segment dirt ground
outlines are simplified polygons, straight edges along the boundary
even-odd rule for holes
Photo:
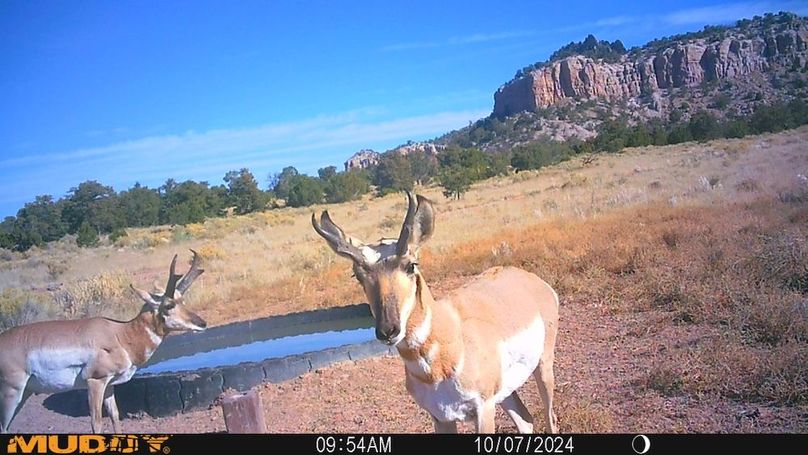
[[[647,370],[649,360],[672,346],[697,342],[699,337],[711,336],[686,327],[660,323],[670,316],[659,312],[608,314],[596,305],[568,300],[562,302],[561,325],[556,361],[556,409],[562,432],[773,432],[808,433],[808,407],[776,407],[758,403],[743,403],[719,397],[662,396],[658,392],[637,385]],[[396,357],[382,357],[338,364],[282,384],[264,384],[260,389],[268,430],[274,433],[344,432],[375,433],[428,432],[432,430],[431,418],[406,394],[402,361]],[[225,430],[221,408],[212,408],[163,418],[131,416],[122,421],[124,432],[145,433],[155,432],[186,433],[220,432]],[[46,409],[43,405],[45,394],[30,398],[13,423],[11,430],[16,433],[47,432],[90,432],[89,417],[69,417]],[[544,428],[537,388],[532,380],[522,387],[520,394],[537,421],[537,432]],[[497,410],[497,432],[514,432],[515,428],[505,414]],[[460,426],[461,431],[473,431],[473,425]],[[107,432],[112,426],[105,420]]]

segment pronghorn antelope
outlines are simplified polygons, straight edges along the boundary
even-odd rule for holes
[[[554,350],[558,326],[558,296],[550,286],[533,274],[514,267],[494,267],[484,272],[466,285],[453,291],[441,300],[434,300],[417,263],[419,247],[432,236],[434,229],[433,207],[428,199],[407,192],[409,206],[398,240],[384,239],[375,244],[366,244],[346,234],[331,219],[326,210],[319,219],[312,215],[312,225],[336,253],[352,260],[354,274],[364,290],[374,317],[376,338],[396,347],[405,364],[406,388],[418,404],[431,414],[436,432],[457,432],[457,421],[475,421],[477,432],[494,432],[495,405],[499,404],[514,422],[520,432],[533,432],[533,418],[515,391],[533,374],[544,403],[544,412],[549,432],[559,431],[553,409],[554,375],[553,370]]]
[[[52,393],[75,389],[88,389],[90,417],[93,432],[102,432],[102,402],[112,421],[114,432],[120,432],[119,414],[112,386],[128,381],[139,367],[148,360],[168,333],[174,331],[200,331],[205,329],[206,322],[183,305],[183,295],[203,270],[198,267],[198,255],[195,251],[190,269],[186,275],[175,274],[177,255],[173,258],[164,294],[155,294],[130,286],[145,303],[137,317],[127,322],[117,321],[100,317],[77,320],[47,321],[14,327],[0,334],[0,432],[8,432],[11,422],[28,397],[33,393]]]

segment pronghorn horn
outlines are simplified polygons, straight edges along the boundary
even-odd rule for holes
[[[407,195],[409,204],[407,214],[403,223],[396,250],[398,256],[402,256],[408,253],[416,254],[422,243],[430,238],[434,230],[434,215],[431,203],[428,199],[420,195],[414,195],[407,190]]]
[[[412,240],[414,227],[415,215],[418,207],[417,200],[409,190],[407,190],[406,195],[408,199],[408,208],[397,243],[397,255],[402,256],[407,253],[410,241]]]
[[[184,295],[187,290],[193,283],[195,279],[204,273],[204,269],[199,268],[199,255],[194,249],[189,250],[193,253],[193,257],[189,271],[180,279],[176,286],[176,290],[180,295]]]
[[[178,280],[183,276],[175,273],[177,257],[177,255],[175,254],[171,263],[168,281],[163,295],[163,300],[167,297],[173,297],[175,294],[176,287]]]
[[[361,265],[365,264],[366,260],[360,249],[349,241],[343,230],[335,223],[331,219],[327,211],[322,211],[319,223],[316,217],[316,214],[312,213],[312,225],[316,232],[326,240],[329,245],[336,253],[349,258]]]

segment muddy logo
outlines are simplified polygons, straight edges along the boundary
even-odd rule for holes
[[[170,448],[165,444],[170,436],[134,435],[114,435],[110,436],[96,435],[37,435],[23,436],[19,435],[11,437],[8,441],[7,454],[57,454],[61,455],[114,453],[119,454],[138,454],[142,453],[157,454],[170,454]]]

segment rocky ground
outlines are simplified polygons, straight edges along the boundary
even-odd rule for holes
[[[808,432],[808,407],[769,407],[763,403],[743,403],[719,397],[664,396],[641,385],[650,360],[673,345],[691,343],[706,335],[683,327],[663,323],[669,316],[664,313],[650,312],[619,315],[609,314],[592,304],[573,300],[562,302],[561,329],[557,351],[556,379],[556,411],[563,432]],[[383,357],[339,364],[282,384],[266,384],[260,388],[268,430],[277,433],[339,432],[431,432],[431,420],[405,392],[403,366],[397,357]],[[162,418],[131,416],[123,421],[124,432],[146,433],[155,432],[187,433],[220,432],[225,430],[221,408],[213,408]],[[12,432],[86,432],[90,431],[89,416],[74,417],[58,414],[43,407],[44,395],[31,397],[12,425]],[[522,398],[540,422],[536,430],[543,430],[538,392],[532,380],[521,389]],[[502,411],[497,412],[497,432],[514,432],[515,428]],[[464,425],[461,431],[473,431],[472,425]]]

